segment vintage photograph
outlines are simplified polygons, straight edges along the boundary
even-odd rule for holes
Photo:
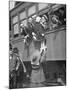
[[[23,88],[31,88],[40,87],[65,86],[66,84],[66,4],[52,3],[47,3],[41,2],[43,3],[37,2],[25,2],[25,0],[21,1],[9,1],[9,87],[10,89]]]

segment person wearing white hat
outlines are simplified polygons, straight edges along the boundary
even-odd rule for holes
[[[34,41],[35,40],[37,40],[36,35],[33,31],[32,33]]]
[[[44,28],[48,26],[46,26],[47,24],[48,17],[45,15],[43,15],[41,19],[40,23]]]
[[[32,22],[32,18],[29,18],[28,21],[29,22],[31,23]]]
[[[41,18],[42,17],[37,16],[36,18],[36,22],[40,22]]]

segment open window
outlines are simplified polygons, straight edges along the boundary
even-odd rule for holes
[[[41,18],[41,23],[45,30],[46,32],[49,28],[49,17],[48,12],[44,12],[44,13],[39,15]]]
[[[56,10],[52,10],[54,11],[51,13],[51,18],[52,28],[57,28],[63,25],[66,25],[66,6],[62,5],[59,9],[58,6]]]

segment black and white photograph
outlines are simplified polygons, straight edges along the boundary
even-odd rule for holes
[[[29,88],[44,87],[49,87],[62,86],[66,86],[66,4],[53,3],[47,2],[48,3],[42,2],[29,2],[27,1],[24,0],[20,1],[9,1],[9,22],[9,89]]]

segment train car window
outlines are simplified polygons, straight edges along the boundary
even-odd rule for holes
[[[18,23],[14,25],[14,37],[18,37],[19,33],[19,27]]]
[[[65,25],[66,23],[66,7],[62,7],[57,11],[61,14],[59,16],[59,20],[60,20],[62,25]]]
[[[46,3],[47,4],[43,3],[39,3],[38,5],[38,9],[41,10],[47,7],[49,5]]]
[[[26,19],[26,12],[24,11],[20,13],[20,20],[24,19],[25,17]]]
[[[58,28],[59,26],[66,25],[66,7],[62,7],[58,8],[56,11],[55,9],[51,15],[51,19],[52,27],[55,28],[55,27]]]
[[[17,21],[18,23],[18,16],[13,17],[13,21],[12,19],[14,25]]]
[[[36,12],[36,8],[37,7],[33,6],[29,8],[28,11],[28,16],[29,16],[35,13]]]

